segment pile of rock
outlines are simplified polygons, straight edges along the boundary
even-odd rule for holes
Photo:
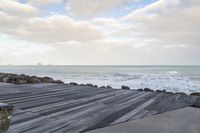
[[[63,84],[64,82],[60,80],[55,80],[49,77],[41,77],[31,76],[23,74],[20,75],[8,73],[0,73],[0,82],[10,83],[17,84],[22,84],[37,83],[54,83]]]

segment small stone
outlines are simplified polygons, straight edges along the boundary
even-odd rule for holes
[[[95,85],[93,86],[97,88],[99,86]]]
[[[121,89],[125,90],[129,90],[131,89],[127,86],[121,86]]]

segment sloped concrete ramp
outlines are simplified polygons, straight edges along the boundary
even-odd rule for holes
[[[88,132],[89,133],[200,133],[200,110],[199,108],[187,107],[185,108],[176,110],[163,113],[157,115],[151,116],[145,118],[127,122],[120,124],[99,129]]]

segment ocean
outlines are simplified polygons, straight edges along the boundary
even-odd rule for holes
[[[66,83],[72,82],[83,83],[90,83],[95,84],[99,86],[104,86],[108,85],[113,87],[117,89],[124,85],[128,86],[132,89],[146,88],[150,88],[155,90],[158,89],[164,89],[168,91],[175,92],[186,92],[184,93],[200,92],[200,66],[0,66],[0,72],[23,74],[33,75],[40,76],[48,76],[53,78],[62,80]]]

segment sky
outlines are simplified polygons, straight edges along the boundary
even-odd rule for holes
[[[43,64],[62,65],[200,65],[200,0],[0,0],[0,65],[33,65],[39,62]]]

